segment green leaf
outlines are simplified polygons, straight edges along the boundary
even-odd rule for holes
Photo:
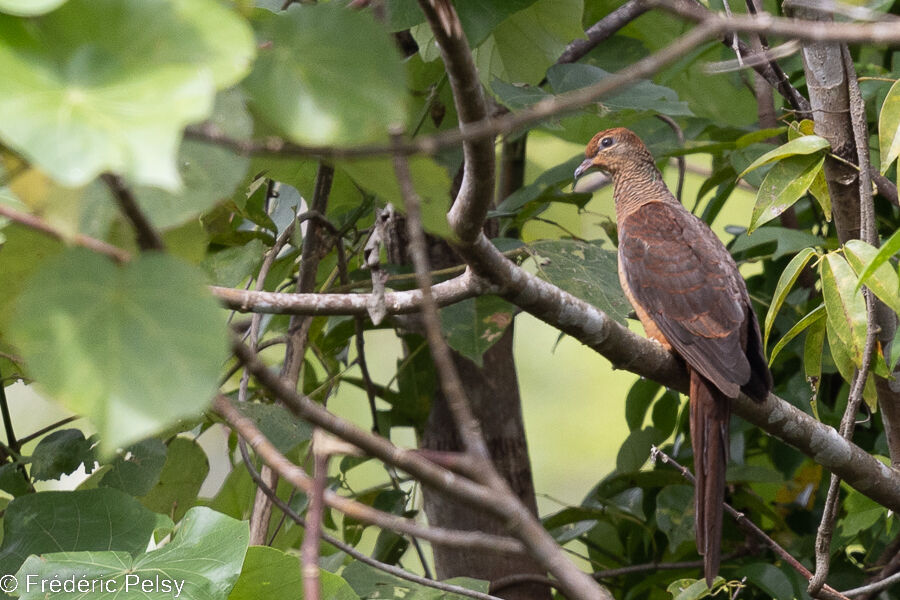
[[[142,600],[152,595],[176,595],[195,600],[225,600],[239,576],[249,540],[249,526],[247,522],[233,519],[204,507],[198,507],[190,510],[177,530],[171,542],[158,549],[132,557],[127,552],[60,552],[29,557],[16,574],[19,581],[26,582],[30,576],[34,581],[73,580],[75,585],[80,581],[102,580],[105,588],[91,593],[91,597],[101,599]],[[22,599],[39,599],[70,598],[71,594],[42,591],[39,585],[20,587],[19,594]]]
[[[878,130],[879,146],[881,161],[880,169],[883,174],[900,155],[900,79],[893,84],[884,100],[879,117]]]
[[[830,147],[830,143],[824,138],[814,135],[807,135],[792,140],[783,145],[764,154],[755,160],[739,174],[738,178],[742,178],[747,173],[767,164],[785,159],[792,156],[813,154]]]
[[[137,183],[177,190],[180,184],[175,155],[183,126],[205,118],[211,112],[215,90],[232,85],[244,75],[255,52],[251,33],[245,22],[215,0],[71,0],[55,11],[29,20],[0,15],[0,115],[0,140],[62,184],[75,187],[86,184],[103,171],[117,171]]]
[[[25,358],[29,371],[46,391],[72,411],[90,417],[100,432],[102,446],[109,450],[153,433],[181,417],[195,416],[205,408],[218,385],[219,370],[225,356],[225,331],[217,305],[203,285],[203,276],[193,268],[162,254],[146,254],[119,268],[105,258],[81,249],[74,249],[46,262],[30,281],[17,302],[17,317],[11,335]]]
[[[511,15],[535,3],[536,0],[471,0],[460,4],[457,8],[458,15],[470,47],[475,48],[481,44],[491,33],[496,27]]]
[[[405,336],[404,341],[411,353],[403,360],[397,360],[397,383],[399,393],[396,401],[392,407],[396,416],[414,426],[423,426],[431,409],[431,400],[436,390],[437,382],[434,364],[427,349],[427,345],[423,338],[416,336]]]
[[[54,10],[68,0],[0,0],[0,12],[18,16],[36,16]]]
[[[678,94],[670,88],[656,84],[647,80],[639,80],[621,91],[604,96],[601,101],[604,109],[614,111],[630,110],[655,112],[671,116],[694,116],[687,103],[679,100]],[[555,65],[547,71],[547,78],[554,91],[559,94],[594,85],[612,75],[599,67],[581,63],[568,64]]]
[[[250,546],[247,552],[240,575],[227,600],[258,600],[262,598],[278,598],[284,600],[303,600],[303,581],[301,565],[298,557],[267,546]],[[359,599],[347,582],[340,577],[327,571],[320,569],[319,574],[321,589],[321,600],[355,600]]]
[[[405,76],[397,50],[386,29],[377,24],[370,13],[348,10],[341,2],[313,5],[293,4],[287,11],[258,20],[257,37],[262,48],[252,71],[242,85],[248,90],[255,114],[295,142],[309,144],[355,144],[387,138],[388,126],[405,123],[406,89]]]
[[[63,475],[71,474],[84,463],[87,474],[93,470],[94,456],[92,449],[92,442],[85,438],[83,432],[77,429],[64,429],[55,431],[42,438],[35,448],[31,458],[31,477],[37,480],[49,480],[58,479]]]
[[[776,217],[794,204],[809,188],[824,163],[824,156],[812,155],[792,156],[779,161],[768,173],[759,189],[747,233],[751,233],[761,225]]]
[[[445,592],[417,584],[397,577],[374,568],[357,561],[353,561],[342,571],[342,576],[360,598],[407,598],[411,600],[466,600],[466,597],[453,593]],[[459,577],[447,580],[446,582],[487,594],[489,582],[465,577]]]
[[[674,582],[668,586],[667,591],[672,595],[674,600],[698,600],[705,597],[710,596],[710,590],[707,586],[705,580],[681,579]],[[723,577],[717,576],[714,581],[712,587],[715,588],[725,583]]]
[[[616,253],[602,248],[600,242],[586,242],[571,240],[543,240],[530,245],[539,264],[538,274],[549,282],[595,306],[623,325],[632,308],[620,288],[618,276]]]
[[[832,207],[830,193],[828,190],[827,182],[825,177],[824,168],[822,168],[816,174],[810,186],[809,191],[818,202],[824,214],[826,221],[831,221],[832,217]]]
[[[451,183],[445,169],[428,157],[412,157],[409,161],[410,175],[416,192],[420,198],[423,226],[428,233],[447,239],[453,238],[446,216],[450,206],[450,191]],[[377,195],[386,203],[391,203],[400,210],[404,210],[404,202],[390,159],[368,159],[339,163],[337,167],[348,175],[362,188]]]
[[[679,393],[668,390],[654,403],[652,414],[652,422],[655,428],[659,430],[667,438],[674,430],[677,423],[678,410],[680,405]]]
[[[778,342],[772,350],[769,360],[770,366],[777,356],[784,347],[805,329],[814,325],[826,317],[826,306],[823,304],[817,307],[797,322]]]
[[[888,264],[881,263],[878,267],[870,271],[866,279],[866,285],[876,296],[896,313],[900,314],[900,280],[896,271]],[[879,250],[861,240],[848,240],[844,247],[844,255],[855,272],[860,276],[872,264],[877,260]],[[857,290],[861,287],[857,284]]]
[[[763,563],[754,563],[741,567],[741,573],[746,576],[748,580],[756,586],[768,596],[776,600],[791,600],[794,596],[793,586],[787,576],[779,569],[771,564]]]
[[[163,442],[155,438],[148,438],[133,445],[117,456],[110,468],[99,481],[98,486],[119,489],[133,496],[145,496],[158,483],[166,461],[167,447]]]
[[[649,379],[641,378],[636,381],[630,389],[626,397],[625,408],[625,413],[626,421],[630,431],[640,429],[643,425],[646,413],[662,386],[658,383]]]
[[[230,287],[235,287],[257,272],[267,250],[267,246],[259,239],[253,239],[244,245],[227,248],[206,256],[203,266],[215,284]]]
[[[0,247],[0,279],[3,283],[3,292],[0,296],[0,339],[8,339],[7,326],[13,316],[13,307],[26,281],[37,271],[42,262],[57,255],[65,249],[65,245],[60,241],[24,226],[12,224],[3,228],[0,232],[5,238]],[[5,371],[3,376],[10,376]]]
[[[859,280],[857,284],[857,290],[867,283],[868,279],[888,261],[893,256],[900,251],[900,230],[898,230],[887,239],[878,250],[877,254],[871,258],[859,274]]]
[[[30,481],[26,476],[24,469],[19,463],[7,463],[0,466],[0,488],[14,497],[32,493],[33,489]]]
[[[133,554],[144,551],[155,530],[171,527],[171,520],[148,510],[132,497],[118,490],[107,488],[67,492],[48,491],[26,495],[15,499],[7,506],[3,523],[3,543],[0,547],[0,572],[7,574],[15,573],[28,555],[64,551],[91,551],[118,550]]]
[[[181,145],[177,159],[177,169],[183,185],[177,192],[146,186],[135,186],[133,191],[139,204],[146,215],[157,228],[166,229],[179,225],[203,213],[219,202],[229,198],[237,186],[243,181],[250,162],[249,158],[237,155],[228,149],[200,141],[185,140]],[[243,99],[236,91],[217,95],[213,113],[208,121],[216,126],[218,130],[235,139],[247,139],[252,132],[252,121],[245,108]]]
[[[792,288],[801,273],[812,257],[816,255],[816,251],[811,248],[805,248],[798,253],[788,264],[780,277],[775,290],[771,304],[765,318],[764,339],[764,348],[768,346],[768,339],[775,319],[786,297]]]
[[[169,442],[165,462],[156,483],[148,493],[140,499],[141,503],[152,511],[172,516],[173,520],[178,521],[196,501],[201,487],[209,472],[209,464],[206,454],[197,442],[183,437],[175,437]]]
[[[474,51],[475,62],[483,82],[487,87],[495,77],[507,82],[538,84],[544,77],[548,68],[553,65],[571,40],[585,37],[581,21],[583,10],[583,0],[538,0],[528,7],[513,14],[494,29],[492,34]],[[420,32],[417,38],[421,47],[428,47],[428,33]]]
[[[640,470],[650,456],[651,446],[662,442],[666,438],[660,431],[651,426],[640,430],[632,431],[620,447],[617,455],[616,464],[617,471],[621,473],[632,473]]]
[[[850,353],[848,348],[834,328],[830,320],[826,318],[826,333],[832,358],[837,369],[841,376],[848,384],[852,382],[857,367],[854,362],[854,358]],[[874,384],[873,373],[870,372],[863,390],[863,397],[870,409],[874,412],[877,406],[877,392]]]
[[[694,489],[688,485],[672,485],[663,488],[656,497],[656,517],[659,528],[668,538],[670,551],[674,553],[684,543],[694,539],[694,520],[693,505]]]
[[[456,351],[474,362],[480,367],[483,363],[482,358],[484,353],[499,340],[513,319],[514,307],[498,296],[489,295],[470,299],[442,308],[440,312],[441,328],[447,343]]]
[[[853,363],[857,368],[861,367],[865,342],[867,317],[865,301],[861,291],[855,289],[856,276],[844,257],[836,253],[828,253],[820,266],[822,286],[828,322],[831,329],[838,337],[838,341]]]
[[[280,453],[287,454],[299,445],[310,440],[312,433],[312,428],[308,423],[297,418],[282,405],[257,403],[253,402],[239,402],[234,405],[244,416],[250,418]]]
[[[811,246],[825,247],[825,240],[821,238],[804,231],[779,227],[769,226],[757,230],[751,235],[745,233],[738,236],[730,246],[730,250],[734,254],[753,251],[752,256],[757,257],[771,246],[775,248],[771,255],[773,260],[777,260],[782,257],[797,252],[802,249]]]

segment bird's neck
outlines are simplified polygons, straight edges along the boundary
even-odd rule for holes
[[[650,202],[671,202],[678,203],[667,187],[660,172],[653,162],[632,164],[625,168],[613,173],[614,193],[616,209],[619,220],[630,214],[639,207]]]

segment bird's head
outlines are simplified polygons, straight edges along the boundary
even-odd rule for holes
[[[585,153],[586,158],[575,171],[574,176],[576,180],[585,173],[593,169],[600,169],[614,176],[619,172],[627,168],[647,163],[654,165],[653,158],[649,151],[637,135],[626,128],[612,128],[598,133],[591,139],[586,148]]]

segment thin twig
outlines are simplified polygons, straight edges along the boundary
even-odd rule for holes
[[[678,179],[676,197],[680,204],[682,201],[682,195],[685,177],[686,165],[686,160],[684,155],[679,154],[676,158],[678,166]],[[683,131],[676,121],[667,115],[657,114],[656,117],[668,125],[676,135],[679,144],[679,148],[683,148],[685,144],[685,139]]]
[[[414,520],[393,515],[337,494],[326,489],[323,496],[325,504],[358,520],[383,528],[418,537],[432,542],[453,546],[486,549],[515,554],[522,552],[522,545],[514,539],[471,531],[460,531],[424,526]],[[303,469],[294,464],[278,451],[251,420],[238,411],[226,397],[219,395],[214,399],[213,408],[226,422],[246,440],[260,458],[283,478],[308,495],[313,492],[313,482]],[[404,452],[396,447],[397,454]]]
[[[893,575],[882,580],[843,592],[844,595],[848,597],[852,597],[875,593],[886,589],[896,584],[900,583],[900,572]]]
[[[774,540],[742,513],[738,511],[727,503],[723,503],[725,511],[729,513],[745,531],[755,536],[805,578],[809,580],[812,576],[811,572]],[[660,460],[675,467],[687,481],[694,485],[695,479],[692,473],[685,467],[657,447],[652,445],[651,455],[654,460]],[[828,586],[824,586],[821,597],[833,600],[847,600],[841,593]]]
[[[321,538],[326,542],[334,546],[351,557],[372,567],[400,578],[420,585],[447,592],[482,600],[502,600],[493,596],[451,584],[436,581],[410,573],[398,567],[377,560],[357,550],[353,547],[330,535],[323,532]],[[286,516],[302,527],[305,526],[305,520],[291,508],[289,504],[277,496],[274,490],[266,485],[253,465],[246,447],[246,441],[241,437],[239,444],[244,464],[254,482]]]
[[[61,419],[26,436],[18,440],[19,448],[34,440],[56,429],[81,418],[81,415],[74,415]]]
[[[39,217],[16,210],[6,205],[0,204],[0,216],[44,234],[52,238],[79,246],[109,257],[120,263],[128,262],[131,258],[131,254],[127,251],[95,238],[81,234],[70,235],[57,228]]]
[[[307,509],[305,523],[305,533],[301,548],[301,558],[304,599],[319,600],[321,593],[318,562],[320,541],[322,533],[322,520],[324,512],[324,493],[327,481],[329,454],[316,448],[314,436],[313,445],[313,489],[309,497],[309,505]]]
[[[160,235],[140,207],[131,189],[120,176],[110,173],[103,173],[101,178],[110,190],[119,208],[131,224],[135,231],[137,243],[140,249],[160,251],[165,250],[165,245]]]

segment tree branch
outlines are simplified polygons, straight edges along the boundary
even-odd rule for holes
[[[330,315],[367,315],[372,294],[289,293],[258,291],[211,286],[210,290],[227,308],[243,312],[274,314],[290,314],[319,316]],[[461,275],[431,287],[437,305],[442,307],[481,295],[500,292],[496,286],[491,285],[467,270]],[[419,311],[422,301],[422,291],[416,290],[384,293],[384,303],[388,314],[409,314]]]
[[[131,224],[135,231],[138,245],[142,250],[152,250],[161,251],[165,249],[165,245],[160,235],[140,208],[132,191],[120,176],[109,173],[103,173],[101,178],[110,190],[121,211]]]

